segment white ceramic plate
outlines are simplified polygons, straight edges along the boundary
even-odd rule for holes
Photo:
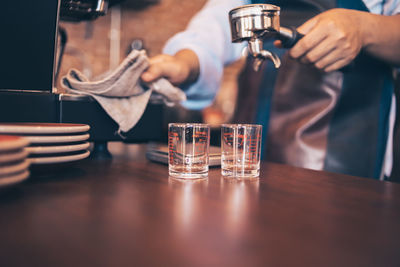
[[[29,167],[30,162],[28,160],[24,160],[24,161],[16,163],[17,164],[7,165],[0,166],[0,178],[3,176],[7,176],[24,171],[25,170]]]
[[[78,151],[83,150],[85,150],[91,145],[87,142],[80,144],[69,145],[59,146],[37,146],[27,147],[26,150],[31,154],[46,154],[61,153]]]
[[[88,134],[84,134],[80,135],[62,136],[23,136],[32,144],[37,144],[41,143],[42,144],[61,143],[69,143],[74,142],[85,141],[89,139],[90,135]]]
[[[16,184],[21,182],[28,178],[30,173],[26,169],[26,171],[12,175],[2,178],[0,178],[0,187],[8,186]]]
[[[29,144],[29,141],[28,140],[18,136],[16,136],[0,135],[0,151],[6,151],[20,149],[24,147]]]
[[[84,124],[60,123],[0,123],[0,133],[26,134],[46,134],[69,133],[76,133],[85,132],[89,130],[91,126]]]
[[[16,151],[4,152],[0,153],[0,163],[4,164],[5,163],[12,162],[25,159],[27,157],[28,153],[29,152],[25,149],[21,149]]]
[[[86,152],[80,154],[74,155],[63,156],[45,157],[31,158],[27,159],[32,163],[30,164],[47,164],[62,163],[75,161],[80,160],[86,158],[90,155],[90,151],[84,151]]]

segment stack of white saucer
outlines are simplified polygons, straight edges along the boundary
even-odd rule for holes
[[[25,147],[30,143],[27,139],[20,137],[16,136],[0,135],[0,187],[3,187],[16,184],[21,182],[28,178],[30,173],[28,169],[30,164],[27,158],[28,153]]]
[[[80,160],[86,158],[90,155],[90,151],[88,149],[90,145],[87,141],[90,137],[88,132],[91,126],[84,124],[58,123],[0,123],[0,134],[5,134],[17,136],[21,136],[28,140],[30,144],[26,149],[29,153],[28,159],[32,165],[44,165],[71,162]]]

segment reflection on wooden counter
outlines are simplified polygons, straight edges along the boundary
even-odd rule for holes
[[[168,166],[145,160],[146,145],[126,145],[114,142],[109,148],[115,157],[110,161],[96,161],[87,159],[45,177],[33,176],[29,181],[11,189],[0,192],[1,233],[0,246],[2,266],[160,266],[373,266],[400,266],[398,250],[400,243],[400,185],[368,179],[310,170],[262,162],[260,178],[251,180],[226,179],[221,176],[219,167],[210,169],[208,178],[194,181],[177,180],[168,177]]]

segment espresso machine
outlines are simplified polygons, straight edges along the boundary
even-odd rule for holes
[[[26,0],[19,1],[6,1],[2,5],[2,14],[0,18],[0,32],[2,40],[0,44],[0,122],[40,122],[63,123],[81,123],[90,125],[90,139],[100,151],[106,149],[107,141],[143,142],[160,140],[163,117],[163,105],[159,99],[151,100],[148,105],[142,117],[135,127],[125,134],[123,139],[117,132],[118,126],[105,112],[97,102],[91,97],[70,94],[56,93],[54,89],[55,77],[61,58],[57,58],[61,51],[57,51],[59,41],[62,36],[59,30],[59,20],[72,21],[92,20],[107,13],[108,8],[122,0],[42,0],[38,1]]]
[[[263,44],[265,40],[280,40],[283,48],[292,48],[304,35],[298,32],[295,27],[282,27],[280,24],[280,7],[275,5],[267,4],[249,4],[232,9],[229,13],[229,20],[231,28],[231,39],[233,43],[247,42],[247,49],[250,55],[255,59],[253,67],[255,71],[258,71],[260,66],[266,59],[271,60],[276,68],[279,68],[281,64],[280,58],[275,54],[263,48]]]

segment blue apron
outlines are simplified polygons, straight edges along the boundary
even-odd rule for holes
[[[323,170],[365,177],[380,178],[388,135],[390,106],[393,92],[393,83],[392,70],[390,66],[361,52],[354,61],[354,66],[345,72],[337,71],[325,74],[312,67],[300,63],[288,57],[286,50],[275,48],[271,42],[266,42],[264,48],[278,54],[282,60],[282,67],[276,71],[271,63],[264,64],[262,69],[257,74],[251,69],[252,59],[248,58],[246,66],[239,79],[239,94],[238,99],[241,109],[234,117],[236,122],[256,122],[264,125],[263,159],[270,161],[319,170]],[[281,6],[281,26],[298,26],[319,13],[337,7],[367,11],[369,10],[361,0],[335,1],[324,0],[316,1],[285,1],[265,1],[269,4]],[[265,3],[263,1],[252,1],[256,3]],[[254,104],[254,99],[258,99],[257,105]]]

